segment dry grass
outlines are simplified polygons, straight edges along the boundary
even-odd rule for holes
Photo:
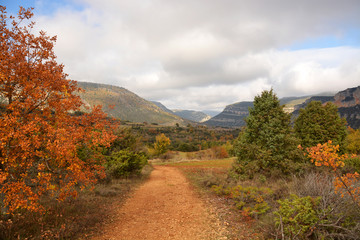
[[[229,169],[232,165],[233,161],[234,163],[235,158],[225,158],[225,159],[205,160],[190,160],[179,162],[172,163],[166,164],[170,166],[183,167],[187,167],[206,168],[220,168]]]
[[[234,160],[236,158],[227,158],[228,154],[225,148],[224,149],[225,152],[222,152],[222,147],[214,147],[209,149],[192,152],[169,151],[158,158],[157,159],[153,159],[150,161],[154,164],[159,164],[166,165],[170,163],[195,161],[206,161],[204,162],[211,160],[222,160],[227,159],[228,161],[232,161],[228,159],[230,159]],[[230,167],[231,163],[230,165],[225,165]]]

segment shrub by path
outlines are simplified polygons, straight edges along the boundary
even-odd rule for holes
[[[120,239],[128,240],[135,239],[179,239],[184,240],[189,239],[193,240],[200,239],[228,239],[222,236],[224,232],[221,228],[218,220],[210,212],[199,197],[194,193],[185,177],[178,169],[172,167],[160,166],[155,166],[154,170],[151,174],[149,180],[140,187],[126,202],[122,207],[119,207],[117,217],[110,225],[106,226],[104,232],[93,238],[94,240],[105,239]]]

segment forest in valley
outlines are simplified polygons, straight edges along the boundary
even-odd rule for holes
[[[254,98],[254,106],[250,108],[245,127],[240,129],[212,128],[196,124],[162,126],[157,124],[124,122],[106,116],[98,105],[83,112],[84,105],[77,93],[81,91],[75,81],[68,80],[62,65],[57,63],[53,48],[56,38],[47,36],[44,31],[38,36],[33,35],[32,10],[22,8],[16,18],[7,17],[6,8],[1,6],[0,31],[0,99],[0,239],[80,239],[89,236],[112,217],[112,204],[121,202],[138,186],[146,180],[155,165],[165,165],[179,168],[196,188],[207,198],[220,199],[228,211],[224,216],[234,215],[248,226],[249,236],[253,239],[360,239],[360,130],[347,127],[346,121],[340,117],[334,104],[312,101],[301,111],[295,120],[287,113],[273,90],[263,91]],[[238,239],[237,221],[229,219],[229,239]]]

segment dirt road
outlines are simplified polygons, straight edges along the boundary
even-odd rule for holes
[[[170,167],[160,166],[155,166],[154,170],[151,174],[149,180],[136,191],[118,211],[117,218],[112,224],[107,226],[102,234],[93,238],[93,240],[116,239],[122,240],[143,239],[154,239],[158,240],[169,239],[179,239],[184,240],[189,239],[193,240],[202,239],[227,239],[221,233],[218,220],[211,214],[208,209],[198,196],[194,193],[186,179],[178,169]]]

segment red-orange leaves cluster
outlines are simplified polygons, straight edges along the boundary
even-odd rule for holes
[[[360,188],[358,184],[360,176],[357,172],[353,173],[348,173],[342,176],[339,172],[339,169],[345,165],[343,160],[350,157],[347,154],[338,156],[339,146],[337,145],[333,145],[331,141],[326,142],[328,143],[321,144],[307,149],[308,155],[313,163],[317,166],[325,166],[330,168],[332,172],[336,177],[334,182],[335,192],[339,193],[343,198],[346,194],[351,197],[353,201],[360,205]]]
[[[32,34],[34,23],[25,24],[33,15],[30,9],[21,8],[17,17],[7,17],[5,7],[0,6],[0,208],[7,213],[12,213],[18,209],[27,209],[33,211],[41,210],[39,203],[40,198],[45,194],[60,200],[76,196],[78,189],[82,189],[90,184],[94,183],[97,177],[104,175],[100,159],[93,154],[85,159],[78,156],[79,149],[86,148],[96,152],[96,148],[107,146],[115,138],[104,114],[99,107],[95,107],[91,113],[86,113],[78,116],[74,113],[84,104],[76,93],[80,90],[75,82],[66,79],[67,75],[63,71],[63,65],[57,63],[53,48],[56,37],[49,38],[44,32],[40,32],[38,36]]]
[[[359,178],[360,180],[360,175],[357,172],[353,173],[348,173],[344,175],[336,177],[334,184],[336,192],[340,193],[343,198],[346,193],[350,195],[353,199],[360,207],[360,187],[358,186]]]
[[[331,140],[324,144],[319,144],[316,146],[309,148],[308,149],[308,154],[312,162],[317,166],[324,166],[329,167],[334,170],[336,170],[344,166],[344,164],[343,160],[347,158],[349,156],[345,155],[339,156],[338,153],[339,149],[339,145],[333,145]]]

